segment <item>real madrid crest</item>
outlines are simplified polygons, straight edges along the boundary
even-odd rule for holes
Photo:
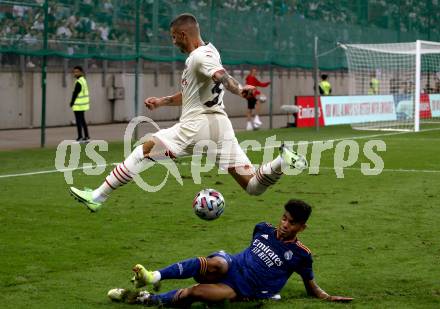
[[[290,250],[286,251],[284,254],[284,258],[287,260],[291,260],[293,256],[293,252]]]

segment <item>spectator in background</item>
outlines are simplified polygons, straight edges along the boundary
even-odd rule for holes
[[[415,88],[414,88],[415,86],[413,80],[409,79],[408,78],[405,82],[404,89],[404,93],[407,94],[412,94]]]
[[[17,5],[15,5],[14,4],[12,13],[14,18],[23,18],[26,13],[29,9],[29,7]]]
[[[8,37],[11,32],[12,32],[13,22],[11,19],[7,19],[0,23],[0,36],[3,37]]]
[[[31,47],[34,45],[36,45],[38,42],[38,35],[36,30],[32,29],[24,35],[22,40]]]
[[[376,76],[376,73],[373,73],[371,76],[368,93],[370,95],[377,95],[379,92],[379,81]]]
[[[440,72],[437,72],[434,79],[434,93],[436,94],[440,94]]]
[[[262,123],[259,117],[260,109],[260,104],[266,102],[267,98],[264,94],[257,89],[253,93],[249,93],[249,94],[246,98],[248,103],[247,118],[247,125],[246,130],[251,130],[259,128],[262,124]],[[249,85],[257,87],[266,87],[270,85],[270,82],[262,82],[258,80],[256,76],[257,74],[257,68],[252,68],[249,74],[246,78],[246,85]],[[254,117],[252,120],[253,112],[256,112]]]
[[[422,93],[427,94],[429,94],[434,93],[434,89],[435,88],[431,87],[430,83],[426,83],[424,89],[423,87]]]
[[[113,11],[113,5],[111,1],[109,0],[104,0],[102,5],[103,5],[104,10],[107,12],[112,13]]]
[[[73,33],[71,29],[68,24],[63,22],[64,21],[59,21],[58,24],[59,26],[57,27],[56,34],[57,38],[66,39],[67,39],[71,38]]]
[[[390,93],[394,95],[397,94],[399,94],[401,90],[400,87],[402,82],[401,81],[399,77],[400,76],[398,72],[395,72],[389,82],[390,82]]]
[[[70,8],[67,7],[59,4],[60,3],[54,3],[51,8],[51,12],[53,12],[53,16],[56,21],[61,21],[65,22],[66,18],[67,20],[70,15]]]
[[[107,41],[109,40],[110,26],[104,23],[102,24],[98,24],[97,30],[102,41]]]
[[[319,91],[321,96],[327,96],[331,95],[332,91],[332,88],[330,82],[326,79],[328,79],[328,75],[326,74],[322,74],[321,77],[321,81],[319,84]]]
[[[84,114],[90,107],[90,103],[88,87],[87,82],[84,76],[84,72],[81,66],[75,66],[73,70],[73,74],[76,79],[75,86],[70,104],[75,116],[78,135],[77,142],[84,143],[88,142],[89,138],[89,134]],[[84,137],[82,132],[84,131]]]
[[[39,14],[33,24],[31,28],[31,29],[39,31],[44,31],[44,16],[41,14]]]

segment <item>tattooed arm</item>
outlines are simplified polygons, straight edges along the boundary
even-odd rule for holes
[[[180,92],[176,93],[176,94],[159,98],[155,97],[150,97],[146,99],[145,99],[144,103],[147,108],[151,110],[153,110],[161,106],[178,106],[182,105],[182,94],[183,93]]]
[[[225,71],[221,70],[214,73],[213,77],[214,81],[222,83],[225,88],[232,93],[243,97],[247,97],[249,93],[253,92],[255,89],[255,87],[249,85],[243,86],[235,79],[231,76]]]

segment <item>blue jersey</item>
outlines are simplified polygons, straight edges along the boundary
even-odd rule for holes
[[[227,277],[223,282],[233,288],[241,297],[264,298],[268,298],[278,293],[283,287],[293,272],[297,273],[305,280],[312,280],[314,276],[312,268],[312,258],[310,250],[297,240],[286,242],[281,241],[276,238],[276,228],[269,224],[264,222],[256,225],[254,230],[252,242],[249,247],[240,253],[232,256],[228,255],[227,259],[230,266]]]

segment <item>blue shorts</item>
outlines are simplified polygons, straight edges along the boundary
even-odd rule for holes
[[[240,267],[235,259],[235,256],[231,255],[224,251],[218,251],[208,256],[208,258],[216,257],[220,257],[224,259],[228,264],[228,271],[225,277],[220,280],[219,282],[227,285],[233,289],[237,294],[239,298],[250,298],[248,299],[257,298],[267,298],[273,295],[260,295],[252,285],[248,278],[246,279],[242,271],[242,268]]]

